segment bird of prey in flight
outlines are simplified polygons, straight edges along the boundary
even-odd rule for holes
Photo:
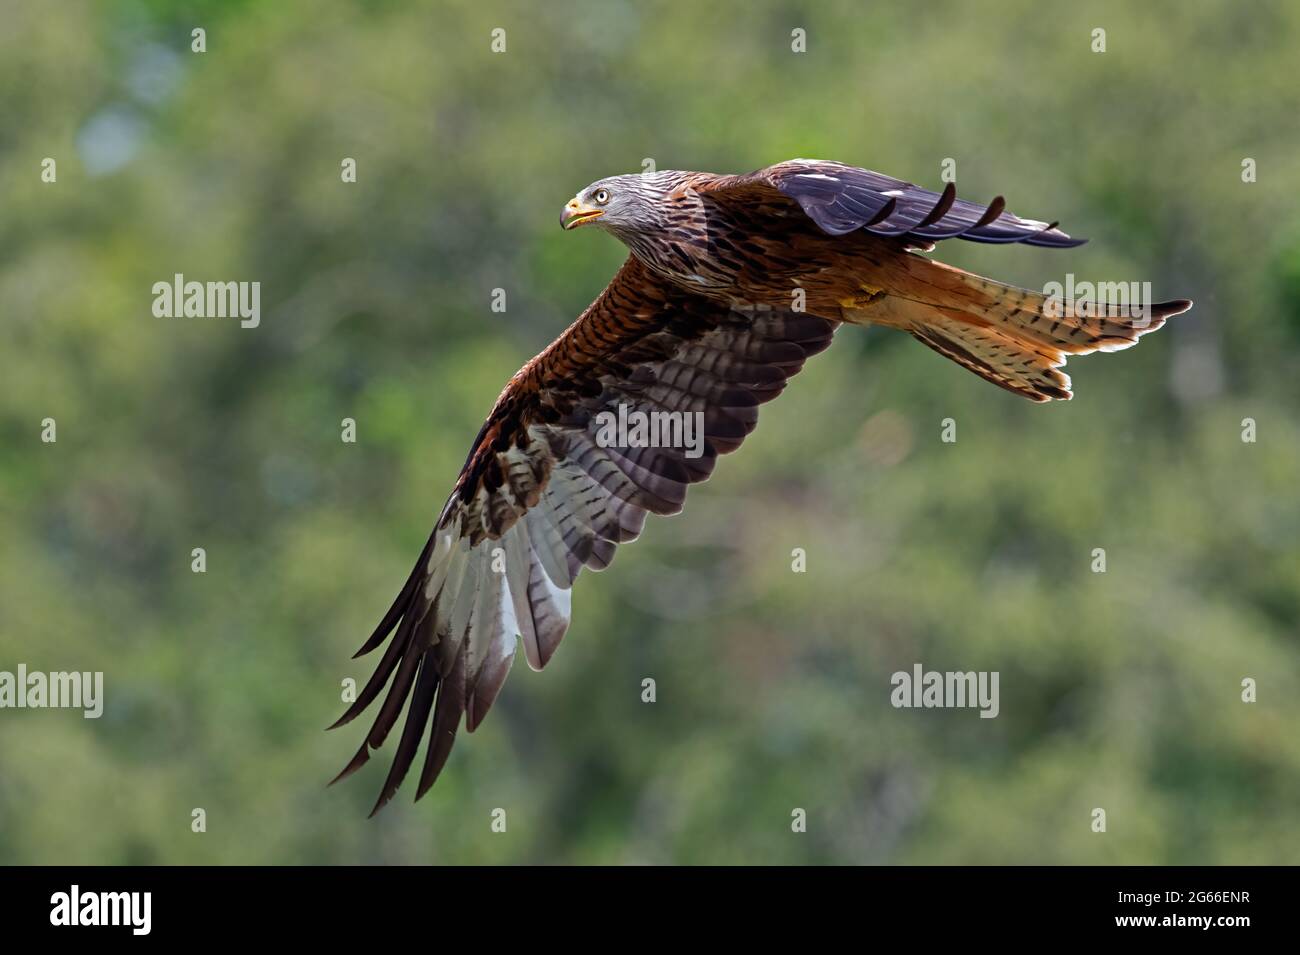
[[[550,660],[569,624],[571,587],[582,568],[605,569],[619,544],[638,537],[647,514],[679,513],[690,484],[707,480],[719,455],[736,450],[756,425],[758,405],[777,397],[809,357],[827,348],[840,325],[873,323],[902,329],[936,351],[1003,389],[1038,402],[1071,398],[1069,378],[1059,370],[1067,356],[1126,348],[1192,304],[1185,300],[1125,307],[1078,307],[943,265],[924,256],[943,238],[1067,248],[1083,243],[1049,224],[1010,215],[1001,196],[985,207],[957,199],[952,183],[940,194],[874,172],[826,161],[790,160],[744,176],[670,171],[609,177],[584,188],[562,210],[563,229],[592,225],[620,239],[632,253],[602,293],[557,339],[510,378],[483,426],[425,547],[394,603],[357,656],[387,645],[373,675],[335,726],[350,722],[389,688],[366,739],[336,781],[357,770],[382,745],[409,701],[395,757],[374,810],[388,802],[408,772],[427,729],[430,736],[415,798],[427,792],[444,766],[462,718],[472,733],[499,693],[520,642],[530,667],[540,669]],[[705,433],[701,454],[678,447],[630,447],[597,440],[597,417],[621,407],[647,412],[698,412]]]

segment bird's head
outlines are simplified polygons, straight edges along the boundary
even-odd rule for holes
[[[571,230],[587,224],[594,224],[620,237],[646,233],[660,228],[660,213],[666,188],[661,174],[647,173],[614,176],[598,180],[577,193],[566,205],[560,217],[560,223],[565,230]]]

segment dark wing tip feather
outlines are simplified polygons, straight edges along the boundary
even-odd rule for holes
[[[350,762],[326,785],[331,786],[351,775],[363,766],[369,761],[370,756],[368,744],[364,742],[361,747]]]
[[[936,223],[944,217],[952,207],[956,199],[956,184],[950,181],[946,185],[942,194],[932,209],[914,228],[918,228],[930,226]]]
[[[998,195],[992,200],[982,216],[969,231],[973,232],[989,225],[999,218],[1005,209],[1006,204],[1004,196]]]
[[[422,551],[420,557],[400,592],[381,621],[372,634],[351,659],[357,659],[378,647],[397,624],[411,603],[436,536],[431,534]]]
[[[425,651],[420,655],[419,670],[414,687],[411,691],[406,720],[392,764],[377,801],[369,817],[373,817],[394,795],[405,778],[417,752],[427,724],[429,714],[433,706],[439,684],[436,664]]]
[[[339,728],[348,723],[355,718],[355,713],[345,711],[337,720],[325,728],[325,731],[328,732]]]
[[[885,237],[897,237],[918,246],[951,237],[989,244],[1020,243],[1044,247],[1067,248],[1083,244],[1086,240],[1073,238],[1055,228],[1007,213],[1005,198],[998,196],[986,207],[956,198],[956,185],[949,181],[940,194],[872,171],[830,162],[795,160],[762,171],[766,182],[794,201],[826,233],[837,236],[860,229]]]
[[[441,683],[434,711],[433,722],[425,758],[414,801],[421,799],[431,788],[443,769],[453,745],[466,705],[464,680],[465,676],[463,647],[447,679]]]
[[[1080,246],[1087,243],[1088,239],[1070,236],[1058,229],[1059,222],[1053,222],[1045,228],[1023,240],[1025,244],[1042,247],[1057,248],[1071,248]]]
[[[885,222],[889,217],[893,215],[898,203],[897,197],[891,197],[874,216],[864,223],[864,228],[871,229]]]

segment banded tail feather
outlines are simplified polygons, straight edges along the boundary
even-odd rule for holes
[[[1070,400],[1070,377],[1060,370],[1069,356],[1121,350],[1135,345],[1142,336],[1162,327],[1168,318],[1188,310],[1192,304],[1188,299],[1154,303],[1067,303],[1033,291],[998,282],[912,254],[903,266],[914,279],[907,295],[883,294],[861,307],[843,308],[843,319],[856,324],[875,323],[903,329],[929,347],[998,386],[1035,401]]]

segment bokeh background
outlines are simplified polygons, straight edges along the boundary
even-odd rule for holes
[[[61,2],[3,0],[0,20],[0,669],[104,670],[107,707],[97,722],[72,711],[0,710],[0,863],[1282,863],[1300,858],[1300,428],[1299,3],[759,3]],[[1076,400],[1038,407],[994,388],[897,333],[846,328],[676,519],[654,521],[606,572],[579,581],[569,637],[543,675],[519,662],[488,721],[458,744],[434,792],[413,807],[409,785],[377,819],[366,820],[393,745],[342,786],[324,786],[356,749],[362,724],[328,734],[345,678],[367,678],[373,660],[349,660],[405,579],[474,435],[504,381],[600,292],[625,252],[598,230],[561,234],[559,208],[583,184],[652,161],[659,167],[741,172],[796,156],[841,159],[937,187],[943,158],[954,158],[962,196],[992,198],[1093,240],[1072,252],[945,242],[943,260],[1033,288],[1064,279],[1150,281],[1158,298],[1193,297],[1197,308],[1127,353],[1072,360]],[[891,708],[889,675],[913,665],[1001,672],[1001,716]],[[185,277],[262,282],[262,326],[152,316],[152,283]],[[1258,679],[1259,702],[1240,701],[1242,678]],[[42,158],[57,159],[58,183],[40,182]],[[342,158],[357,159],[358,182],[340,182]],[[190,572],[192,548],[207,549],[207,573]],[[944,417],[957,420],[957,444],[939,441]],[[342,418],[356,418],[358,442],[340,441]],[[1091,832],[1092,808],[1107,809],[1108,832]],[[57,444],[39,441],[45,417],[57,419]],[[192,28],[206,29],[207,53],[190,52]],[[792,809],[807,810],[808,832],[791,833]],[[807,573],[791,573],[792,549],[807,550]],[[641,703],[643,678],[657,680],[657,703]],[[493,809],[507,809],[507,833],[490,831]],[[190,832],[194,807],[206,809],[207,833]],[[807,53],[791,52],[793,28],[807,30]],[[489,51],[496,27],[506,29],[507,53]],[[1107,549],[1107,573],[1090,571],[1096,547]],[[489,310],[496,287],[509,295],[504,315]],[[1106,29],[1107,52],[1092,52],[1092,29]]]

